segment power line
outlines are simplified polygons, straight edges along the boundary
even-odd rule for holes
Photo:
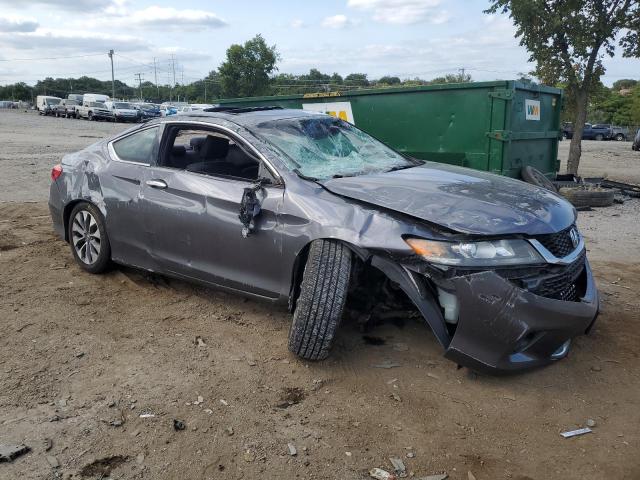
[[[51,57],[29,58],[24,58],[4,59],[0,59],[0,62],[19,61],[26,61],[49,60],[67,59],[78,58],[84,58],[88,57],[101,56],[105,53],[99,53],[97,54],[90,54],[73,56]]]

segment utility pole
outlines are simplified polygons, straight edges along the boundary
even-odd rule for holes
[[[172,64],[173,82],[171,86],[172,91],[175,86],[176,82],[175,69],[175,56],[173,53],[171,56]]]
[[[142,101],[142,92],[141,88],[142,78],[142,73],[135,73],[134,75],[138,81],[139,85],[139,100]]]
[[[160,92],[158,84],[157,70],[156,63],[156,59],[154,56],[153,60],[154,66],[154,74],[158,100],[160,99]]]
[[[113,59],[114,51],[115,50],[111,49],[108,54],[109,57],[111,62],[112,83],[112,99],[115,100],[115,87],[114,72]]]

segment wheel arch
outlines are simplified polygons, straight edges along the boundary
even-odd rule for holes
[[[64,206],[63,213],[64,239],[68,244],[69,240],[69,236],[68,232],[70,217],[71,213],[77,204],[86,203],[94,206],[100,213],[103,217],[103,220],[105,216],[103,209],[98,205],[90,200],[85,198],[79,198],[73,200],[69,202]]]
[[[290,277],[290,285],[288,301],[288,309],[291,314],[295,309],[296,301],[300,291],[300,287],[310,247],[313,242],[319,240],[333,241],[341,243],[346,247],[354,254],[354,258],[365,261],[371,256],[367,251],[347,241],[338,238],[326,237],[318,237],[310,240],[303,246],[297,254],[294,261]]]
[[[291,274],[291,282],[288,306],[290,312],[295,311],[296,301],[300,292],[300,287],[309,250],[311,243],[316,240],[324,240],[340,242],[353,253],[353,261],[367,263],[373,268],[377,269],[391,281],[397,284],[421,313],[425,322],[432,331],[443,348],[447,348],[451,341],[451,337],[449,333],[438,302],[435,296],[429,289],[424,280],[418,275],[408,270],[392,260],[364,249],[342,239],[327,237],[319,237],[309,241],[297,254]]]

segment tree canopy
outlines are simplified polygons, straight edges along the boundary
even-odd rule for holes
[[[259,34],[242,45],[236,44],[230,46],[226,53],[226,61],[221,64],[218,71],[220,79],[222,95],[228,97],[258,96],[268,93],[270,76],[277,69],[276,64],[279,58],[276,46],[268,46],[262,36]]]
[[[566,85],[568,96],[574,103],[574,134],[571,142],[567,172],[577,174],[580,159],[582,130],[586,119],[589,96],[605,71],[603,60],[607,57],[613,57],[617,46],[621,49],[623,56],[632,57],[640,56],[640,0],[490,0],[490,7],[485,13],[508,13],[516,26],[516,35],[530,53],[530,60],[536,63],[535,75],[544,83],[553,85],[561,82]]]

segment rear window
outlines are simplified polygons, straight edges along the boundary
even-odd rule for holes
[[[128,103],[121,102],[117,102],[113,104],[115,108],[122,109],[130,109],[132,108],[130,104]]]

